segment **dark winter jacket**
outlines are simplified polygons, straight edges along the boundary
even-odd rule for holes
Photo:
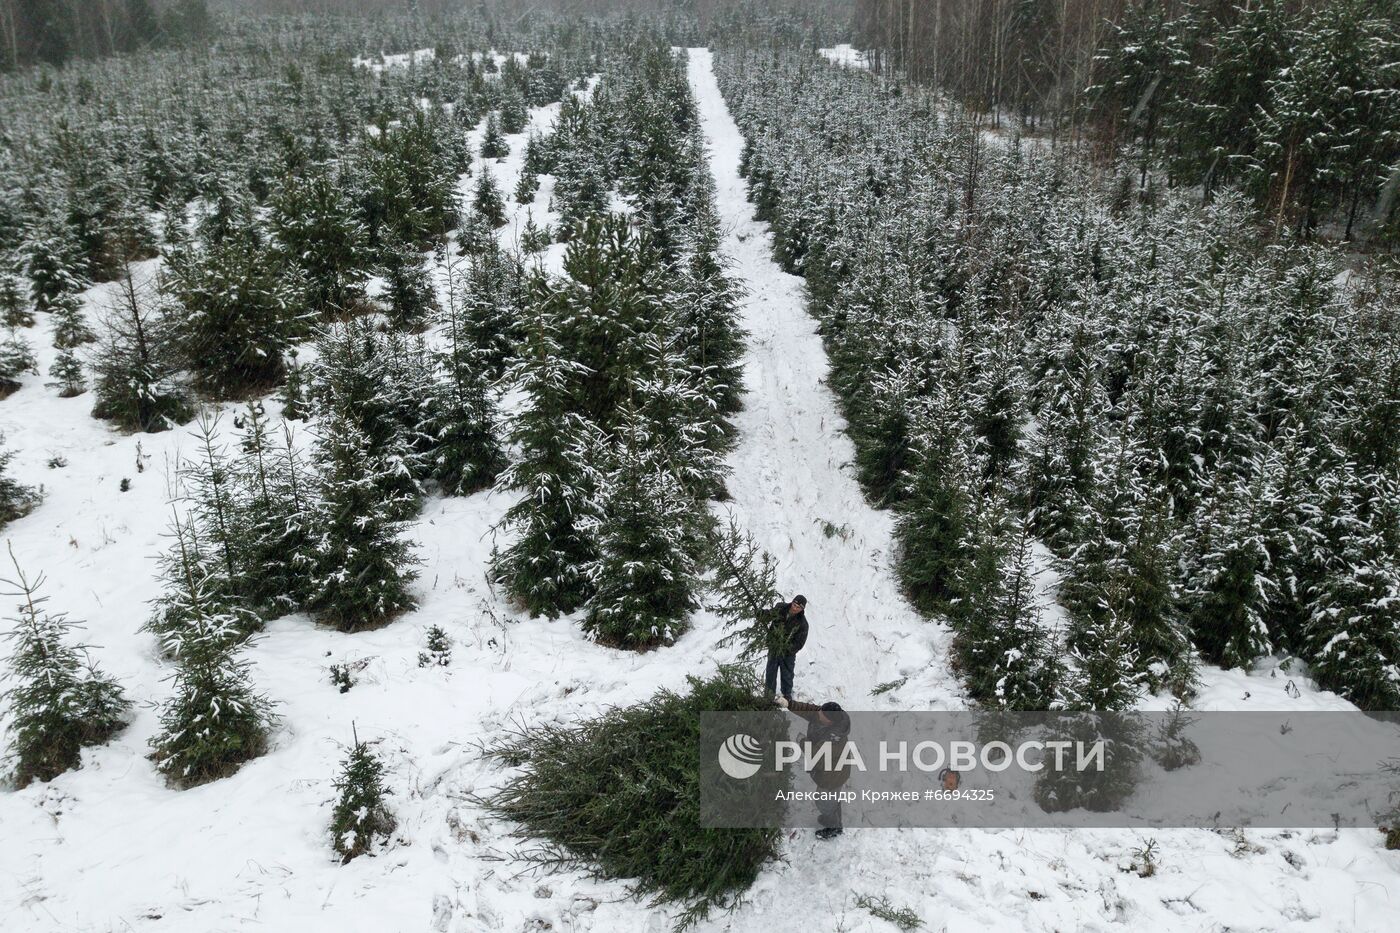
[[[804,646],[808,636],[809,627],[805,609],[795,616],[789,615],[792,603],[780,602],[774,608],[775,620],[771,634],[770,647],[771,653],[777,655],[796,654]]]
[[[834,711],[825,714],[829,720],[829,724],[822,724],[820,720],[821,709],[819,705],[790,700],[787,708],[791,712],[805,719],[809,724],[805,740],[807,753],[817,761],[810,773],[815,784],[823,790],[838,790],[848,781],[852,769],[849,764],[839,765],[842,754],[849,739],[850,719],[844,711]],[[816,759],[822,746],[830,744],[829,758]]]

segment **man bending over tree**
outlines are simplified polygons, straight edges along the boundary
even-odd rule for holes
[[[792,695],[796,656],[807,640],[809,626],[805,611],[807,600],[804,595],[797,595],[789,602],[780,602],[774,608],[774,620],[770,629],[765,682],[766,695],[771,698],[774,694],[780,671],[782,696],[790,702]]]

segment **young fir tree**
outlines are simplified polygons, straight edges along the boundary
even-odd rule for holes
[[[116,297],[99,322],[100,333],[92,364],[96,378],[93,416],[113,421],[123,429],[150,432],[165,430],[188,420],[193,413],[186,389],[180,381],[180,352],[175,328],[167,312],[157,308],[155,299],[136,281],[129,263],[119,277]]]
[[[528,401],[510,426],[509,443],[520,450],[519,458],[500,475],[497,486],[522,494],[505,515],[502,525],[515,533],[507,550],[492,553],[492,576],[504,584],[511,597],[531,614],[553,618],[581,607],[592,595],[592,585],[586,571],[596,558],[594,543],[586,531],[597,480],[590,464],[601,444],[594,427],[575,412],[569,384],[580,375],[580,368],[564,356],[547,317],[538,314],[529,327],[522,354],[511,375]]]
[[[307,177],[287,176],[272,202],[269,224],[284,263],[300,270],[307,312],[324,319],[353,311],[364,303],[367,272],[371,262],[368,231],[356,215],[355,204],[328,167],[316,167]]]
[[[77,255],[72,232],[62,221],[47,217],[28,234],[23,249],[25,273],[30,281],[30,294],[34,310],[47,313],[61,296],[80,293],[85,286],[82,261]]]
[[[76,292],[65,292],[52,299],[47,310],[51,312],[53,345],[60,350],[70,350],[92,341],[95,336],[88,325],[83,310],[81,297]]]
[[[1120,607],[1128,598],[1125,593],[1117,592],[1106,597],[1105,604],[1097,614],[1073,616],[1069,641],[1072,667],[1064,685],[1063,703],[1067,709],[1095,711],[1118,711],[1131,709],[1144,692],[1139,653],[1131,626]]]
[[[260,403],[252,403],[235,423],[240,430],[239,444],[240,452],[232,471],[242,528],[239,559],[245,573],[242,594],[261,616],[271,618],[303,608],[310,598],[308,583],[314,569],[311,491],[289,428],[285,423],[281,443],[273,438]]]
[[[18,614],[8,619],[13,628],[5,634],[10,642],[9,679],[12,685],[1,696],[8,706],[15,783],[21,788],[36,780],[44,782],[80,765],[82,747],[104,743],[123,726],[130,705],[119,685],[101,673],[86,656],[86,649],[72,642],[79,623],[44,609],[48,597],[38,595],[46,579],[41,575],[31,581],[15,561],[16,580],[2,582],[9,587],[5,595],[20,598]]]
[[[161,706],[161,731],[150,740],[157,768],[177,787],[191,787],[224,777],[265,751],[269,731],[274,720],[269,701],[254,689],[249,673],[249,664],[242,656],[243,619],[227,611],[227,603],[210,589],[207,568],[191,558],[172,563],[167,569],[181,578],[170,581],[180,592],[182,623],[165,636],[167,652],[176,660],[172,694]],[[185,542],[192,536],[177,518],[176,536]]]
[[[65,348],[59,350],[49,370],[49,375],[52,381],[48,384],[58,389],[59,397],[70,398],[82,394],[87,389],[83,365],[73,348]]]
[[[683,355],[676,349],[672,323],[664,313],[653,322],[653,330],[640,335],[639,365],[628,403],[636,405],[647,422],[650,441],[659,460],[680,484],[682,489],[698,503],[710,498],[724,498],[724,479],[727,469],[721,456],[732,444],[718,409],[706,393],[698,374],[687,366]]]
[[[475,184],[472,205],[473,210],[493,228],[498,228],[506,225],[506,206],[497,183],[488,169],[483,169]]]
[[[576,229],[593,217],[607,211],[610,189],[603,169],[592,155],[570,147],[559,157],[556,169],[557,177],[552,198],[556,212],[560,215],[559,240],[566,241],[572,237]]]
[[[773,607],[781,600],[776,584],[776,560],[758,545],[751,534],[740,527],[731,515],[725,528],[711,532],[706,563],[714,568],[712,587],[714,598],[709,608],[723,620],[730,631],[718,643],[721,648],[738,643],[741,657],[758,658],[766,653],[773,639],[774,619]]]
[[[498,378],[504,374],[508,359],[514,356],[523,342],[522,308],[526,300],[526,285],[524,271],[518,259],[501,248],[495,237],[491,236],[481,249],[470,256],[465,278],[462,312],[459,316],[461,328],[468,342],[480,352],[492,378]]]
[[[241,580],[230,576],[228,563],[214,546],[201,537],[205,531],[194,514],[180,515],[177,511],[173,516],[169,534],[172,544],[159,559],[163,591],[152,603],[153,612],[141,629],[156,636],[165,657],[177,658],[181,642],[210,618],[219,618],[218,633],[232,643],[242,641],[262,626],[262,620],[246,604],[238,591]],[[211,638],[214,630],[210,628],[204,635]]]
[[[740,292],[727,273],[724,259],[719,250],[719,226],[707,197],[698,207],[685,261],[682,266],[676,317],[677,333],[681,351],[702,380],[707,394],[720,415],[729,415],[739,411],[742,392],[742,358],[745,348],[743,331],[738,322],[737,303]]]
[[[1152,457],[1123,425],[1115,438],[1106,438],[1095,460],[1093,490],[1083,513],[1081,539],[1065,560],[1062,593],[1070,609],[1105,625],[1110,608],[1131,627],[1137,660],[1150,688],[1168,687],[1180,691],[1193,681],[1194,660],[1182,610],[1177,571],[1179,544],[1167,491],[1146,481],[1141,465]],[[1071,630],[1070,649],[1082,648]]]
[[[519,205],[532,205],[539,189],[540,183],[537,174],[522,170],[513,193],[514,198]]]
[[[418,663],[419,667],[449,666],[451,661],[452,640],[440,626],[434,625],[427,629],[424,650],[420,651],[418,657]]]
[[[588,569],[594,591],[583,628],[602,644],[641,651],[672,643],[687,627],[687,614],[696,607],[697,565],[689,543],[698,539],[696,525],[701,507],[683,489],[656,445],[644,416],[633,408],[624,414],[612,467],[600,478],[597,512],[585,528],[597,548],[598,559]]]
[[[388,791],[384,784],[384,765],[367,744],[356,739],[341,767],[341,773],[334,783],[339,795],[332,814],[330,829],[333,848],[344,863],[371,851],[377,839],[385,839],[393,832],[396,823],[385,802]]]
[[[523,253],[530,255],[542,253],[553,241],[553,232],[548,225],[541,226],[535,223],[531,209],[527,211],[527,216],[520,234],[520,248]]]
[[[523,132],[528,122],[528,108],[525,98],[514,85],[505,88],[501,95],[500,106],[500,128],[504,133],[513,135]]]
[[[409,544],[401,538],[403,497],[385,497],[386,475],[393,468],[387,460],[375,454],[368,438],[348,417],[333,411],[319,427],[316,452],[319,494],[315,546],[316,567],[309,606],[320,619],[342,631],[355,631],[379,625],[415,604],[408,587],[416,576]]]
[[[945,611],[960,595],[959,580],[968,557],[963,548],[975,498],[973,453],[967,448],[968,426],[956,402],[946,398],[933,401],[916,417],[914,462],[909,471],[906,493],[896,525],[896,539],[899,547],[898,572],[903,589],[917,608],[930,613]]]
[[[0,265],[0,323],[9,328],[29,327],[34,324],[32,310],[20,276],[17,272]]]
[[[356,426],[367,439],[373,460],[386,466],[375,478],[383,500],[390,503],[398,518],[406,518],[415,513],[422,496],[421,480],[427,471],[418,447],[425,432],[424,407],[431,403],[426,361],[418,367],[419,355],[410,353],[399,335],[379,333],[368,319],[360,318],[324,328],[317,338],[317,359],[309,374],[315,413],[323,419],[343,419]]]
[[[480,150],[482,159],[502,159],[510,154],[510,147],[505,139],[497,115],[493,112],[487,118]]]
[[[301,420],[306,416],[307,408],[305,367],[299,364],[296,351],[292,350],[288,355],[286,376],[280,395],[280,400],[282,404],[281,415],[284,420]]]
[[[438,429],[434,440],[431,473],[448,495],[468,495],[491,485],[507,464],[497,436],[497,415],[488,377],[488,364],[484,353],[468,339],[465,304],[459,286],[462,276],[455,265],[447,267],[448,301],[444,323],[448,346],[437,357],[439,375],[435,384],[435,419]]]
[[[463,256],[474,257],[500,247],[495,229],[486,217],[469,206],[457,234],[458,247]]]
[[[30,512],[40,502],[41,494],[36,490],[20,483],[8,474],[9,465],[15,455],[13,451],[0,449],[0,528]]]
[[[557,323],[557,340],[567,358],[578,365],[565,373],[573,378],[572,395],[578,412],[605,431],[616,426],[624,403],[631,392],[634,374],[643,370],[644,337],[664,314],[655,279],[655,254],[647,238],[633,233],[625,216],[607,214],[590,220],[577,231],[564,255],[564,278],[551,280],[541,275],[534,282],[533,297],[543,312]]]
[[[959,654],[965,656],[966,680],[970,690],[980,701],[1004,710],[1033,711],[1050,709],[1058,697],[1065,671],[1043,626],[1037,598],[1029,527],[1023,523],[1016,529],[1008,519],[996,522],[990,539],[977,549],[996,561],[996,577],[986,587],[965,591],[967,607],[953,614],[968,621],[958,633]],[[975,648],[967,644],[973,636],[978,640]],[[980,563],[980,552],[972,564]]]
[[[1336,540],[1326,542],[1325,574],[1310,590],[1307,618],[1300,638],[1302,653],[1319,685],[1338,692],[1363,709],[1389,710],[1400,708],[1400,599],[1400,563],[1386,537],[1395,534],[1395,483],[1355,477],[1344,468],[1336,468],[1332,475],[1319,479],[1322,487],[1349,487],[1347,495],[1334,495],[1333,504],[1343,505],[1323,512]]]
[[[299,288],[294,271],[281,266],[269,249],[250,230],[240,233],[230,232],[204,249],[178,250],[167,258],[168,275],[162,282],[163,291],[178,307],[176,331],[185,366],[194,374],[197,388],[215,398],[245,398],[277,383],[284,373],[284,352],[305,327],[299,316]]]
[[[1200,517],[1191,539],[1198,556],[1192,562],[1185,590],[1185,600],[1194,643],[1207,661],[1229,668],[1249,669],[1255,660],[1274,651],[1267,620],[1277,588],[1272,578],[1267,533],[1257,488],[1253,489],[1241,478],[1225,475]]]
[[[402,240],[390,240],[382,250],[385,285],[384,298],[388,304],[388,316],[391,326],[399,329],[420,330],[425,326],[436,306],[431,277],[424,265],[423,256],[414,245]]]
[[[0,398],[20,388],[20,378],[26,374],[37,374],[38,370],[37,358],[31,345],[26,338],[14,330],[10,329],[4,340],[0,340]]]

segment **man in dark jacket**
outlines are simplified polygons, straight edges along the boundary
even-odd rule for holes
[[[802,595],[796,595],[791,602],[779,603],[773,609],[775,616],[771,629],[765,677],[766,696],[773,697],[781,671],[781,690],[783,697],[790,701],[792,696],[796,656],[806,642],[809,628],[805,611],[808,599]]]
[[[834,794],[844,786],[850,777],[851,765],[840,763],[842,754],[849,739],[850,717],[837,702],[828,702],[819,706],[798,701],[788,701],[785,708],[809,722],[806,738],[807,754],[813,760],[814,766],[810,774],[819,790]],[[842,834],[841,803],[836,799],[817,799],[820,828],[817,832],[818,838],[826,840]]]

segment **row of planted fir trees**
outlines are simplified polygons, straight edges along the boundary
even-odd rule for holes
[[[1397,282],[1374,268],[1347,275],[1339,252],[1257,236],[1258,217],[1225,189],[1206,210],[1179,198],[1141,196],[1128,184],[1096,179],[1052,152],[984,144],[970,127],[940,118],[932,98],[866,74],[818,66],[798,55],[728,53],[718,59],[721,86],[749,142],[743,162],[758,213],[773,226],[779,262],[805,277],[857,448],[859,472],[872,500],[897,511],[898,570],[909,597],[923,610],[946,614],[955,633],[955,661],[975,699],[1015,709],[1127,707],[1147,688],[1189,694],[1198,660],[1244,668],[1271,654],[1301,658],[1319,683],[1370,709],[1400,706],[1400,521],[1400,457],[1393,442],[1400,354],[1393,318]],[[1067,623],[1055,627],[1040,616],[1037,570],[1057,568]]]
[[[611,62],[589,99],[567,102],[549,139],[532,141],[525,177],[538,169],[556,175],[553,197],[566,247],[562,276],[534,275],[520,326],[521,344],[508,374],[527,402],[509,427],[509,441],[519,454],[502,476],[502,485],[521,495],[502,523],[511,538],[493,557],[493,573],[515,600],[533,614],[555,616],[586,607],[585,629],[603,643],[637,649],[670,643],[684,630],[688,613],[695,608],[713,529],[705,500],[723,493],[723,457],[733,430],[725,419],[738,409],[741,336],[735,318],[735,291],[722,268],[712,186],[683,62],[658,41],[648,41]],[[614,190],[630,205],[628,216],[607,212]]]

